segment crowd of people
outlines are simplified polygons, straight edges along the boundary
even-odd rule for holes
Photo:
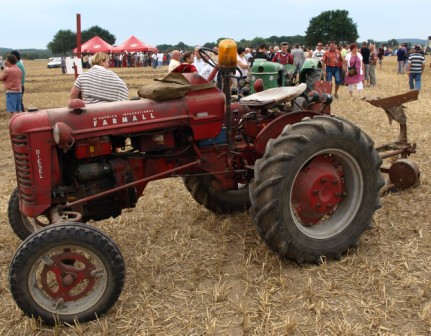
[[[118,68],[145,67],[160,68],[165,65],[168,65],[172,57],[172,53],[164,52],[166,53],[152,52],[142,52],[128,52],[116,53],[108,54],[110,67]],[[83,69],[92,67],[92,59],[90,54],[84,54],[82,58]]]
[[[364,87],[372,87],[377,85],[376,67],[383,65],[383,58],[387,51],[386,46],[377,47],[364,41],[359,47],[356,43],[340,45],[330,42],[325,45],[321,42],[317,43],[315,50],[296,44],[292,47],[285,41],[279,46],[268,46],[264,44],[255,49],[238,47],[237,67],[241,70],[235,74],[240,79],[246,78],[252,66],[255,59],[263,59],[284,65],[291,64],[299,71],[307,58],[313,58],[321,61],[323,78],[327,81],[334,82],[334,98],[339,99],[338,91],[341,85],[347,86],[349,94],[353,98],[355,87],[359,97],[364,99]],[[421,90],[421,75],[424,69],[425,61],[422,48],[414,45],[409,51],[404,43],[397,51],[399,73],[408,73],[410,89]],[[194,70],[181,66],[174,72],[198,72],[203,78],[208,78],[209,72],[197,51],[199,47],[195,47]],[[181,51],[175,50],[171,53],[176,55],[170,60],[168,71],[172,71],[181,64]],[[191,65],[191,59],[187,60]]]
[[[236,75],[238,81],[248,78],[255,59],[263,59],[284,65],[291,64],[299,71],[307,58],[313,58],[321,61],[323,79],[330,82],[335,81],[334,92],[334,98],[339,99],[338,91],[341,85],[346,85],[350,96],[353,97],[355,86],[359,97],[364,98],[363,90],[365,86],[370,87],[377,85],[376,68],[378,64],[382,67],[382,61],[387,49],[383,46],[377,49],[374,45],[363,42],[360,48],[356,43],[339,45],[332,42],[325,44],[319,42],[314,50],[296,44],[291,48],[289,43],[285,42],[278,46],[260,45],[257,49],[251,48],[237,47],[237,65],[238,69]],[[166,65],[169,72],[183,73],[188,72],[196,72],[207,80],[213,71],[211,63],[215,63],[216,59],[211,60],[208,53],[200,53],[198,45],[193,52],[182,52],[176,49],[168,53],[145,52],[112,54],[100,53],[93,55],[84,55],[82,59],[84,68],[91,68],[76,78],[70,94],[71,99],[82,98],[86,104],[122,100],[126,100],[128,96],[128,90],[126,84],[109,67],[146,67],[161,68]],[[25,77],[25,70],[18,51],[12,51],[4,60],[0,57],[0,79],[4,84],[6,95],[6,111],[12,113],[25,111],[23,100]],[[406,44],[401,44],[396,53],[398,64],[397,70],[399,74],[407,73],[409,78],[408,82],[410,89],[421,90],[421,76],[425,66],[424,52],[420,46],[414,46],[408,51]],[[220,81],[220,77],[214,76],[211,80]],[[218,49],[214,47],[214,57]]]

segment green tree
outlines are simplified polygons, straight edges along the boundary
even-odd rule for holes
[[[388,41],[388,46],[398,46],[399,44],[399,43],[396,39],[392,39]]]
[[[174,49],[172,45],[170,44],[158,44],[160,45],[156,45],[156,46],[160,53],[161,52],[167,52]]]
[[[82,31],[81,36],[81,40],[83,43],[87,41],[96,36],[100,37],[101,38],[108,43],[112,45],[114,45],[116,41],[116,37],[107,30],[100,27],[96,25],[97,26],[93,26],[86,30]]]
[[[173,47],[173,48],[181,51],[193,51],[194,49],[194,47],[191,47],[186,44],[183,42],[179,42],[174,46]]]
[[[217,47],[217,43],[213,42],[208,42],[206,43],[202,46],[208,48],[213,49],[216,45]]]
[[[291,45],[292,46],[296,44],[297,42],[300,46],[305,45],[306,45],[307,40],[306,40],[305,36],[300,35],[296,35],[294,36],[288,36],[286,41],[290,43]]]
[[[269,45],[269,41],[268,41],[265,39],[261,37],[256,37],[250,41],[250,45],[256,47],[254,48],[258,48],[260,45],[265,44]]]
[[[70,30],[59,30],[55,35],[52,41],[48,43],[47,48],[54,54],[61,54],[65,55],[67,53],[72,51],[76,46],[76,33],[75,33]]]
[[[329,11],[324,11],[319,15],[310,19],[310,22],[306,32],[307,45],[314,46],[320,41],[326,43],[332,41],[337,43],[344,42],[355,42],[358,38],[357,25],[349,16],[349,12],[345,10],[333,10]]]

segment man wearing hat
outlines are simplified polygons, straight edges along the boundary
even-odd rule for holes
[[[414,89],[420,91],[421,87],[421,79],[422,73],[425,67],[425,60],[424,56],[420,53],[421,47],[416,44],[415,49],[413,53],[411,53],[408,59],[407,74],[409,77],[409,85],[411,90]]]

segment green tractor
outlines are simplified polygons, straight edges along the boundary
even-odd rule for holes
[[[293,64],[288,64],[284,65],[274,62],[268,61],[265,59],[256,59],[253,63],[251,70],[251,82],[250,89],[251,93],[257,92],[271,88],[287,86],[293,86],[291,85],[287,85],[288,81],[286,80],[290,74],[291,78],[295,73],[295,68]]]
[[[320,60],[311,58],[306,59],[298,73],[296,67],[292,64],[288,64],[284,65],[264,59],[256,59],[253,63],[250,73],[250,92],[253,93],[274,88],[288,86],[295,86],[304,82],[307,87],[303,94],[291,102],[293,110],[310,109],[314,110],[318,106],[326,106],[328,109],[330,105],[313,104],[324,98],[325,102],[332,99],[331,93],[332,91],[332,84],[322,80],[322,68]]]
[[[257,92],[271,88],[287,86],[293,86],[297,84],[297,70],[293,64],[288,64],[284,65],[274,62],[268,61],[265,59],[256,59],[253,63],[251,70],[251,78],[250,87],[251,93]],[[309,90],[313,90],[313,84],[321,78],[322,69],[320,60],[310,58],[305,60],[299,72],[299,83],[306,83]]]

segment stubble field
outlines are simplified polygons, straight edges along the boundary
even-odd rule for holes
[[[109,312],[95,321],[83,324],[49,328],[23,315],[10,296],[8,277],[9,264],[20,242],[10,228],[7,217],[8,199],[15,186],[15,172],[8,132],[8,116],[5,111],[4,93],[0,94],[0,147],[2,152],[0,183],[0,335],[274,335],[431,335],[431,231],[430,216],[431,82],[430,59],[427,59],[427,67],[422,79],[423,85],[419,100],[407,104],[409,141],[418,143],[417,153],[412,156],[421,169],[421,183],[419,187],[383,197],[382,208],[374,215],[374,228],[363,235],[357,248],[351,250],[338,261],[331,261],[318,265],[300,265],[272,254],[259,238],[248,213],[225,216],[217,216],[196,203],[178,178],[149,183],[135,210],[125,210],[120,217],[92,224],[104,230],[119,246],[126,262],[127,274],[125,287],[119,300]],[[67,105],[73,76],[62,75],[60,69],[46,69],[46,61],[24,61],[27,72],[25,105],[42,109]],[[357,124],[374,139],[376,146],[395,140],[398,134],[398,124],[389,125],[384,111],[358,99],[349,100],[347,88],[341,87],[338,99],[332,105],[332,112]],[[396,58],[385,57],[382,69],[377,69],[378,86],[364,89],[367,97],[384,97],[408,91],[407,75],[396,75]],[[130,97],[135,96],[138,87],[168,72],[164,69],[135,68],[114,70],[128,83]]]

